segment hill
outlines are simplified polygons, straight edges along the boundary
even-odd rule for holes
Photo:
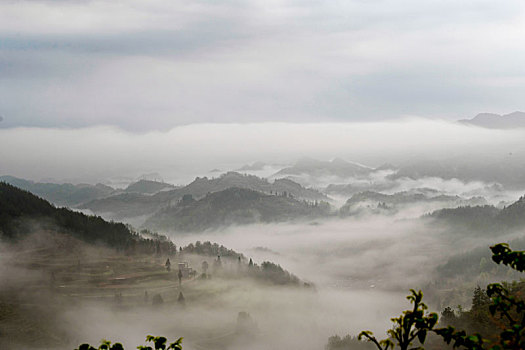
[[[268,194],[281,194],[290,195],[295,198],[313,201],[323,201],[330,200],[325,195],[313,189],[306,188],[290,180],[284,179],[277,179],[272,183],[265,179],[250,175],[244,175],[234,172],[228,172],[216,178],[199,177],[189,184],[183,187],[167,191],[162,191],[152,195],[147,195],[139,193],[130,193],[120,194],[93,201],[77,206],[81,209],[87,209],[95,213],[116,219],[123,219],[141,216],[148,216],[153,214],[164,208],[175,204],[185,195],[190,195],[194,198],[201,198],[207,194],[225,190],[232,187],[243,188]]]
[[[154,194],[163,191],[174,189],[176,188],[175,186],[167,183],[156,181],[142,179],[136,182],[130,184],[124,191],[128,193]]]
[[[471,119],[464,119],[458,122],[465,124],[478,126],[486,128],[495,129],[506,129],[521,128],[525,128],[525,113],[523,112],[517,111],[512,113],[504,115],[500,115],[492,113],[481,113],[477,115]]]
[[[296,162],[293,166],[285,168],[273,175],[273,177],[280,177],[294,175],[298,176],[301,175],[305,175],[313,177],[318,177],[333,176],[341,178],[346,178],[366,175],[373,171],[373,169],[356,163],[350,162],[337,158],[331,161],[322,161],[309,158],[303,158]]]
[[[468,206],[451,209],[442,209],[429,214],[428,217],[444,223],[465,229],[470,229],[478,233],[484,233],[505,232],[519,228],[525,227],[525,196],[520,198],[512,204],[502,209],[497,208],[489,205],[479,206]]]
[[[11,241],[21,239],[36,231],[42,231],[66,234],[86,243],[101,244],[122,251],[128,251],[155,248],[154,240],[144,238],[122,223],[108,222],[99,217],[85,215],[66,208],[57,208],[45,200],[34,195],[27,191],[18,188],[4,182],[0,182],[0,239]],[[163,238],[164,249],[174,249],[173,244]]]
[[[196,178],[193,182],[177,191],[181,196],[185,194],[190,194],[195,198],[201,197],[209,193],[221,191],[234,187],[248,189],[269,194],[289,194],[296,198],[311,200],[328,200],[328,197],[317,190],[306,188],[295,182],[287,179],[277,179],[272,182],[262,178],[252,175],[241,174],[236,172],[227,172],[219,177],[210,179],[205,177],[201,178]]]
[[[258,161],[251,164],[247,164],[238,169],[238,171],[258,171],[263,170],[266,165],[265,163]]]
[[[112,187],[101,184],[92,185],[88,184],[80,184],[74,185],[69,183],[61,184],[35,182],[10,176],[0,176],[0,181],[10,184],[30,192],[60,206],[74,206],[89,201],[105,197],[115,193],[115,191]]]
[[[442,203],[455,206],[476,205],[486,204],[486,200],[481,197],[474,197],[467,199],[457,196],[445,195],[435,190],[431,189],[422,188],[408,191],[397,192],[393,194],[388,194],[372,191],[365,191],[354,194],[340,209],[340,214],[344,216],[354,214],[366,209],[385,209],[390,211],[394,211],[405,205],[428,203]]]
[[[209,194],[199,200],[195,200],[188,195],[178,204],[160,211],[145,222],[144,227],[159,230],[190,231],[199,231],[237,224],[249,224],[261,222],[279,222],[291,220],[312,218],[326,216],[329,212],[329,205],[325,203],[311,203],[299,200],[283,195],[270,195],[243,188],[230,188],[225,190]]]

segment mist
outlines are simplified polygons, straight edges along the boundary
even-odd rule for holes
[[[111,178],[125,176],[135,178],[145,173],[158,172],[167,181],[177,184],[187,183],[196,176],[210,176],[211,169],[231,170],[256,160],[271,164],[290,164],[302,157],[329,159],[339,157],[371,166],[379,166],[384,163],[399,165],[430,162],[450,161],[454,164],[466,163],[480,168],[492,164],[521,164],[525,159],[525,131],[520,129],[510,130],[491,130],[438,120],[410,118],[394,121],[359,123],[319,123],[195,124],[177,127],[165,132],[132,133],[112,127],[98,127],[74,129],[40,128],[18,128],[0,129],[0,173],[37,180],[51,178],[57,181],[88,182],[106,181]]]
[[[78,245],[65,255],[55,248],[56,257],[46,258],[37,251],[63,241],[61,237],[55,238],[35,227],[35,234],[18,244],[17,254],[2,255],[2,280],[7,282],[11,291],[25,290],[19,297],[22,303],[29,303],[39,310],[52,300],[55,316],[51,324],[67,339],[63,349],[85,342],[97,343],[102,338],[122,341],[127,347],[143,343],[146,334],[162,334],[172,338],[184,336],[184,349],[202,349],[219,342],[222,336],[236,333],[238,312],[247,312],[256,325],[257,335],[236,337],[227,347],[233,349],[291,348],[322,349],[328,337],[335,334],[356,334],[365,328],[380,332],[387,328],[389,317],[399,312],[405,305],[406,285],[417,287],[428,281],[428,275],[443,256],[442,243],[419,223],[367,218],[339,223],[330,221],[312,225],[305,224],[259,225],[243,226],[215,232],[182,236],[174,234],[170,237],[180,246],[199,240],[217,241],[250,257],[257,263],[268,260],[277,263],[315,286],[314,289],[266,285],[251,281],[224,278],[218,275],[207,281],[195,282],[181,289],[187,299],[185,307],[173,302],[180,290],[175,287],[166,287],[159,290],[167,306],[152,306],[142,300],[142,290],[148,290],[148,285],[141,285],[140,292],[116,286],[99,290],[90,298],[80,297],[80,291],[60,292],[61,288],[71,289],[67,282],[41,294],[41,285],[49,283],[49,272],[34,269],[34,264],[49,263],[56,266],[69,256],[73,264],[79,256],[79,264],[88,265],[95,263],[112,252]],[[214,257],[184,256],[195,267],[203,260],[213,261]],[[122,293],[126,308],[114,303],[114,293]],[[236,262],[225,259],[225,269],[235,269]]]
[[[424,295],[424,313],[436,312],[440,319],[419,317],[411,327],[422,330],[408,347],[444,350],[437,327],[453,327],[500,345],[507,333],[498,333],[502,325],[525,332],[502,307],[515,299],[490,299],[493,291],[521,299],[525,284],[519,268],[507,263],[506,256],[525,258],[525,96],[525,1],[448,1],[194,0],[0,0],[0,349],[71,350],[88,343],[96,348],[106,339],[132,349],[145,344],[146,336],[166,336],[169,344],[183,336],[183,350],[370,350],[375,346],[354,337],[369,329],[381,340],[400,314]],[[500,289],[488,285],[503,281]]]

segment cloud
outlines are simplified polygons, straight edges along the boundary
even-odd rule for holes
[[[498,4],[488,1],[465,2],[443,1],[352,1],[327,3],[323,1],[223,1],[219,3],[206,1],[98,1],[39,1],[5,2],[0,5],[0,69],[3,73],[0,82],[0,111],[13,117],[2,126],[82,127],[107,124],[138,131],[169,129],[176,125],[196,123],[281,121],[292,122],[375,120],[411,115],[462,117],[482,111],[506,112],[523,109],[524,75],[521,62],[525,59],[523,37],[525,5],[517,0]]]
[[[175,127],[165,132],[132,133],[112,127],[101,127],[70,129],[44,128],[20,128],[0,129],[0,173],[35,179],[51,177],[62,179],[66,178],[87,181],[101,181],[113,176],[136,177],[144,173],[159,172],[166,180],[181,183],[189,181],[196,175],[209,175],[209,169],[236,169],[245,164],[257,160],[272,164],[284,164],[294,162],[299,158],[306,156],[322,159],[340,157],[372,166],[378,166],[386,162],[397,164],[412,163],[420,160],[430,162],[451,159],[460,164],[477,162],[482,168],[505,159],[503,165],[522,164],[525,159],[524,130],[490,130],[447,122],[418,119],[405,119],[388,122],[362,123],[273,123],[231,124],[198,124]],[[508,150],[512,150],[513,156],[509,159]]]

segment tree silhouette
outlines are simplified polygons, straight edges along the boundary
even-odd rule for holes
[[[391,319],[394,323],[394,327],[387,332],[390,337],[394,339],[402,350],[408,350],[415,340],[424,343],[428,332],[434,327],[438,320],[438,315],[435,313],[426,313],[427,307],[422,301],[423,295],[421,291],[411,290],[411,294],[407,298],[413,305],[413,309],[405,311],[399,317]],[[380,341],[376,339],[372,332],[368,331],[362,331],[357,338],[360,340],[365,338],[374,343],[379,350],[387,350],[394,347],[394,342],[389,338]]]
[[[438,318],[436,313],[425,314],[426,305],[422,303],[422,293],[411,290],[412,294],[407,297],[414,305],[414,309],[405,311],[401,316],[393,319],[394,327],[387,332],[391,338],[378,341],[372,333],[368,331],[360,332],[359,339],[365,338],[374,343],[379,350],[393,349],[396,343],[403,350],[407,350],[415,339],[424,345],[427,333],[432,332],[440,336],[447,344],[451,344],[453,348],[463,348],[471,350],[520,350],[525,349],[525,301],[510,290],[506,283],[494,283],[487,286],[486,293],[491,302],[489,309],[490,314],[502,322],[503,329],[495,343],[491,343],[478,333],[469,335],[463,330],[457,330],[451,326],[433,329],[437,322]],[[490,247],[493,254],[492,259],[496,263],[506,265],[520,272],[525,272],[525,251],[512,251],[507,244],[501,243]],[[473,305],[474,313],[483,303],[484,296],[480,288],[476,288],[473,299]],[[452,309],[445,309],[442,317],[448,316],[453,317]],[[424,349],[422,346],[411,349]]]
[[[147,346],[141,346],[135,347],[139,350],[182,350],[182,337],[176,341],[168,345],[167,338],[160,336],[155,337],[149,334],[146,338],[146,342],[152,342],[155,347]],[[125,350],[121,343],[115,343],[111,346],[111,342],[106,340],[102,340],[101,345],[97,348],[94,347],[88,344],[83,344],[79,346],[76,350]]]
[[[207,261],[203,261],[202,264],[202,270],[204,275],[208,274],[207,273],[207,271],[209,267],[209,265]]]

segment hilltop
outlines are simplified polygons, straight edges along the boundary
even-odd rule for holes
[[[487,234],[507,232],[507,231],[525,227],[525,195],[510,205],[500,209],[490,205],[478,206],[467,206],[450,209],[443,209],[433,212],[427,216],[433,219],[463,229],[469,229],[476,233]]]
[[[251,224],[261,222],[279,222],[291,220],[313,218],[328,215],[330,206],[326,203],[300,201],[287,195],[270,195],[247,189],[234,187],[221,191],[208,194],[203,198],[196,200],[190,195],[185,196],[177,205],[163,209],[145,222],[144,227],[159,230],[188,231],[198,231],[222,227],[237,224]]]
[[[428,203],[441,203],[454,206],[477,205],[482,205],[486,204],[486,200],[481,197],[463,198],[456,195],[445,195],[435,190],[424,188],[407,191],[397,192],[392,194],[388,194],[372,191],[365,191],[354,194],[340,209],[340,214],[344,216],[358,213],[365,209],[368,209],[373,211],[378,209],[381,211],[394,212],[404,205]]]
[[[296,162],[293,166],[282,169],[273,175],[273,177],[278,177],[294,175],[306,175],[314,177],[331,176],[335,176],[341,178],[346,178],[367,175],[375,169],[356,163],[337,158],[331,161],[324,161],[308,158],[302,158]]]
[[[492,113],[481,113],[477,115],[471,119],[467,119],[459,120],[459,122],[465,124],[478,126],[486,128],[495,129],[506,129],[521,128],[525,128],[525,112],[516,111],[511,113],[503,115]]]
[[[85,184],[79,184],[75,185],[70,183],[61,184],[51,183],[35,182],[11,176],[0,176],[0,181],[10,184],[30,192],[47,200],[57,205],[64,206],[74,206],[89,201],[105,197],[114,193],[116,189],[99,183],[95,185]]]
[[[130,193],[120,194],[82,204],[78,208],[87,209],[94,213],[108,216],[115,219],[123,219],[141,216],[150,216],[167,207],[175,205],[184,195],[190,195],[194,198],[198,199],[208,194],[225,190],[233,187],[242,188],[269,194],[279,194],[309,201],[329,201],[328,197],[317,190],[306,188],[288,179],[278,179],[273,182],[253,175],[244,175],[234,172],[228,172],[216,178],[198,177],[191,183],[183,187],[159,192],[153,195],[147,195],[140,193]]]
[[[164,182],[142,179],[138,181],[130,184],[124,191],[130,193],[153,194],[163,191],[174,189],[176,188],[175,186]]]

